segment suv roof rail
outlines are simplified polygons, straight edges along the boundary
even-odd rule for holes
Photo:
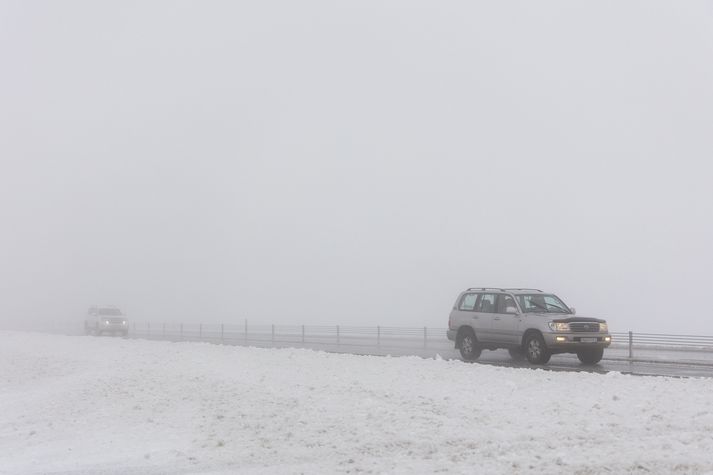
[[[467,289],[468,291],[477,290],[492,290],[505,291],[506,289],[501,288],[497,288],[479,287],[473,287]]]
[[[541,293],[543,292],[539,289],[527,288],[509,288],[503,290],[521,290],[536,291]]]

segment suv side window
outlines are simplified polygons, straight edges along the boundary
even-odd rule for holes
[[[474,311],[478,295],[473,293],[468,293],[463,296],[459,306],[459,310],[464,311]]]
[[[495,313],[496,294],[482,294],[477,306],[476,311],[484,313]]]
[[[497,313],[504,314],[506,313],[507,308],[512,307],[517,308],[515,301],[510,295],[502,294],[498,295],[497,308]]]

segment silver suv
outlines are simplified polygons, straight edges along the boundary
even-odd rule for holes
[[[91,334],[99,336],[103,333],[120,334],[127,337],[129,327],[127,317],[122,313],[120,309],[114,306],[95,306],[89,307],[84,324],[85,332],[87,335]]]
[[[602,358],[604,349],[610,345],[611,339],[606,321],[593,318],[576,317],[574,308],[569,307],[555,295],[532,289],[470,288],[459,295],[450,314],[447,335],[455,344],[464,360],[476,360],[484,349],[493,350],[500,348],[508,349],[514,360],[526,357],[531,364],[546,364],[554,353],[575,353],[583,364],[597,364]]]

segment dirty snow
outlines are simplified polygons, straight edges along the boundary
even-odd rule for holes
[[[297,349],[258,349],[195,343],[182,343],[0,332],[0,474],[62,473],[73,474],[242,473],[252,474],[325,473],[713,473],[713,380],[639,377],[616,374],[564,373],[539,370],[502,368],[433,359],[341,355]]]

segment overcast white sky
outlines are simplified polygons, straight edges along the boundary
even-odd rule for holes
[[[0,0],[0,321],[82,318],[91,303],[117,303],[136,319],[162,321],[397,325],[446,327],[449,310],[459,291],[470,286],[528,286],[556,292],[582,314],[607,318],[613,329],[713,334],[711,305],[713,250],[713,2],[690,1],[490,2],[452,1],[50,2]]]

